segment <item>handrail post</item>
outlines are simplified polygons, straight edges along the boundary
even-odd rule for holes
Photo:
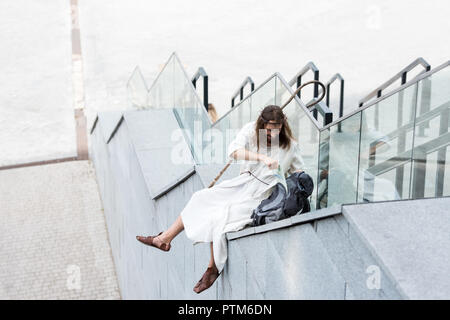
[[[196,89],[196,84],[197,80],[201,77],[203,78],[203,103],[206,110],[207,112],[209,103],[208,100],[208,76],[206,72],[203,67],[199,67],[197,71],[192,78],[192,83],[195,89]]]
[[[327,106],[331,109],[330,104],[330,99],[331,85],[337,80],[339,80],[340,89],[339,100],[339,118],[343,116],[344,110],[343,112],[344,106],[344,85],[345,83],[343,77],[338,73],[335,74],[335,75],[330,78],[326,85],[327,92],[326,93],[326,102]],[[342,125],[338,124],[338,132],[341,132],[341,126]]]
[[[239,87],[233,95],[231,99],[231,107],[232,109],[235,105],[235,99],[239,96],[241,102],[244,98],[244,89],[247,84],[250,84],[250,92],[252,92],[255,90],[255,86],[253,80],[250,78],[252,77],[247,77]]]
[[[308,62],[294,77],[288,84],[292,87],[295,83],[296,85],[296,89],[300,87],[302,83],[302,76],[307,72],[311,70],[313,72],[313,76],[314,80],[319,81],[319,70],[315,65],[313,62]],[[319,95],[319,88],[318,83],[314,84],[313,98],[317,98]],[[317,121],[317,110],[313,109],[312,113],[314,117]],[[301,98],[300,92],[297,94],[298,98]]]
[[[319,94],[318,89],[318,87],[317,82],[314,86],[314,90],[313,97],[316,98],[317,98]],[[319,81],[319,70],[315,70],[314,73],[314,80]],[[317,109],[314,109],[313,111],[313,115],[316,120],[317,118]]]
[[[207,112],[209,110],[208,89],[209,91],[208,84],[208,77],[206,74],[203,78],[203,91],[204,105]]]

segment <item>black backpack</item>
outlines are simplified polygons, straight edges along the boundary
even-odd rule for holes
[[[281,183],[276,184],[271,194],[268,198],[263,200],[257,208],[253,210],[251,217],[253,221],[253,226],[257,226],[284,219],[297,214],[305,213],[310,211],[310,204],[308,198],[311,195],[314,188],[314,184],[311,177],[304,172],[295,172],[286,179],[288,189],[287,191]]]

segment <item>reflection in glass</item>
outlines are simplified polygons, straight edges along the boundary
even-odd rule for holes
[[[410,175],[410,165],[412,150],[415,109],[416,102],[417,86],[413,85],[377,103],[378,108],[370,107],[362,111],[362,121],[360,153],[358,202],[366,202],[403,199],[409,198]]]
[[[418,87],[418,96],[417,117],[415,123],[411,195],[412,198],[435,197],[450,195],[449,183],[450,157],[450,149],[448,146],[450,142],[450,135],[448,130],[450,123],[449,111],[450,109],[450,70],[447,68],[419,82]]]

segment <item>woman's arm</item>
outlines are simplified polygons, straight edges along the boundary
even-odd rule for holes
[[[271,169],[277,169],[278,167],[278,161],[269,157],[265,155],[253,152],[250,151],[244,148],[242,148],[235,150],[230,156],[236,160],[240,160],[259,161],[263,162]]]

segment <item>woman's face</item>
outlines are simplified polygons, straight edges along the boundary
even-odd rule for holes
[[[280,123],[275,120],[270,120],[269,122],[264,125],[267,135],[267,139],[270,144],[271,138],[274,138],[278,136],[282,127],[282,123]]]

